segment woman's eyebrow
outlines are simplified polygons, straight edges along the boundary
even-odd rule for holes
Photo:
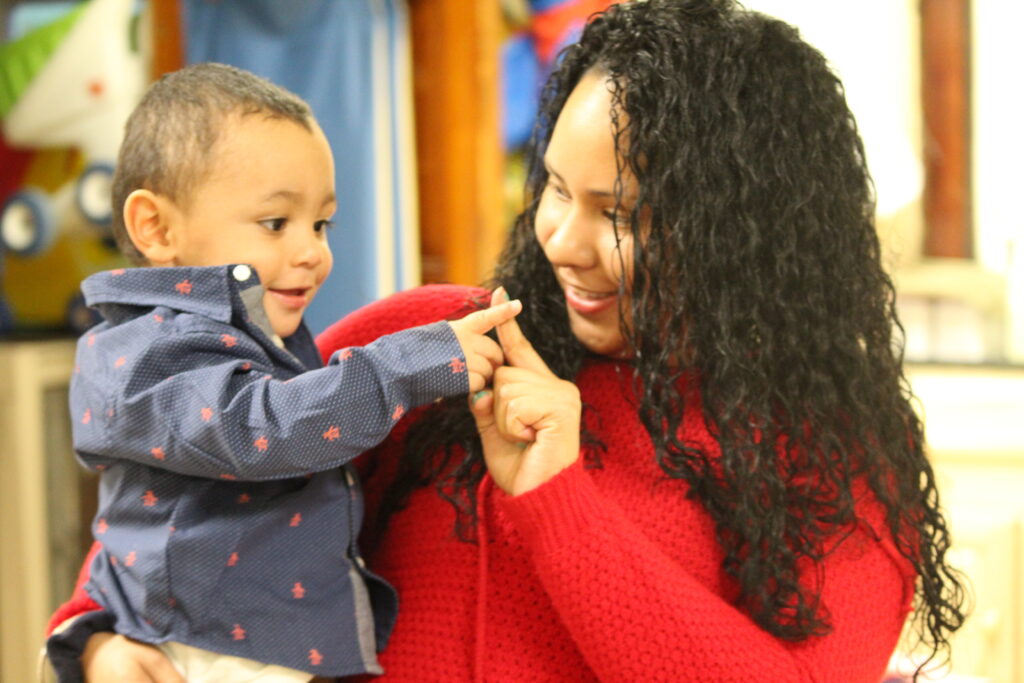
[[[556,171],[552,168],[546,157],[543,160],[544,167],[548,174],[555,177],[558,182],[564,185],[566,184],[564,178]],[[605,190],[587,189],[586,193],[592,196],[603,198],[614,198],[614,192]]]

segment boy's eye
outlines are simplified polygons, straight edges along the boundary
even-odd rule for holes
[[[329,230],[334,227],[334,221],[325,219],[318,221],[314,224],[314,230],[319,233]]]
[[[287,218],[273,218],[259,221],[259,224],[274,232],[278,232],[284,228],[287,221]]]

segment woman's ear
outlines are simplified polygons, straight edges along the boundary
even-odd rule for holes
[[[165,197],[146,189],[140,189],[132,192],[125,201],[123,209],[124,224],[131,241],[151,265],[157,266],[174,264],[177,255],[175,244],[171,234],[176,218],[174,205]]]

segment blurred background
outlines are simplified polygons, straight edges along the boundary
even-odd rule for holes
[[[522,148],[529,136],[540,86],[559,49],[574,39],[586,17],[611,3],[605,0],[0,0],[0,435],[6,445],[0,459],[0,681],[31,681],[46,618],[69,593],[89,539],[96,484],[73,462],[65,396],[76,336],[95,321],[77,293],[81,278],[124,263],[110,240],[110,180],[124,121],[149,81],[190,62],[219,61],[250,69],[309,100],[335,152],[339,206],[332,238],[336,268],[307,314],[314,334],[359,305],[424,282],[478,283],[487,278],[508,226],[522,202]],[[1024,420],[1024,218],[1019,205],[1024,133],[1017,119],[1024,107],[1018,27],[1024,24],[1024,4],[987,0],[748,0],[746,6],[787,20],[826,55],[843,81],[862,134],[877,192],[879,232],[906,336],[907,371],[926,425],[929,447],[953,528],[956,562],[971,577],[974,614],[955,639],[952,665],[931,675],[934,680],[1024,683],[1024,437],[1018,427]],[[894,656],[894,670],[915,656],[902,650]]]

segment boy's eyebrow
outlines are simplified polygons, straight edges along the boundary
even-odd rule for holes
[[[262,201],[267,202],[275,199],[282,198],[291,201],[298,201],[301,197],[301,193],[289,190],[283,189],[274,192],[264,197]],[[334,192],[330,192],[324,199],[321,206],[326,206],[337,202],[336,197]]]

